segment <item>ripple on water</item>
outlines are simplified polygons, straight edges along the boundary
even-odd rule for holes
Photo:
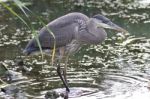
[[[105,72],[104,70],[105,78],[104,76],[105,80],[102,82],[101,87],[102,85],[104,89],[105,89],[102,94],[97,93],[95,96],[97,95],[100,98],[97,98],[97,99],[101,98],[99,99],[141,99],[141,98],[145,99],[149,99],[150,97],[150,92],[148,88],[148,86],[149,80],[145,78],[138,76],[137,72],[136,74],[131,74],[135,71],[130,71],[132,73],[129,73],[126,71],[121,71],[113,70],[115,71],[107,70]]]
[[[140,73],[133,71],[127,71],[112,69],[105,69],[107,70],[96,71],[98,72],[92,71],[88,72],[83,71],[77,72],[68,72],[68,76],[69,84],[70,88],[69,99],[141,99],[141,97],[144,99],[149,99],[150,95],[150,90],[149,92],[148,86],[149,80],[145,78],[145,74]],[[61,93],[65,93],[65,88],[63,88],[62,83],[57,75],[52,75],[52,77],[44,78],[37,81],[38,80],[31,80],[26,82],[18,83],[22,81],[20,81],[13,83],[12,84],[12,85],[16,85],[20,90],[24,91],[24,97],[27,97],[37,99],[43,99],[48,91],[55,91],[60,94]],[[12,87],[8,88],[9,91],[14,91],[10,89]],[[20,97],[22,95],[21,93]]]
[[[138,74],[138,72],[132,71],[130,74],[129,71],[112,70],[111,69],[107,70],[99,71],[99,73],[92,72],[86,73],[88,72],[69,72],[68,79],[69,77],[69,83],[71,92],[69,94],[69,99],[141,99],[141,97],[145,97],[142,99],[149,99],[150,95],[150,93],[148,87],[149,80],[143,77],[141,73]],[[54,90],[58,93],[64,93],[66,89],[62,88],[57,88],[55,89],[51,89]],[[40,93],[44,95],[47,92],[48,91],[44,91]],[[92,77],[90,74],[90,73],[93,75]],[[81,74],[84,73],[84,75]],[[77,77],[75,75],[76,73]],[[100,81],[98,80],[101,79]],[[77,87],[74,87],[75,86]]]

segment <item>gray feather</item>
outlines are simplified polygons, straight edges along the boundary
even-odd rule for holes
[[[51,35],[47,29],[48,28],[54,33],[56,40],[55,38],[56,42],[56,47],[60,47],[64,46],[68,44],[74,39],[75,39],[76,33],[77,32],[76,27],[81,27],[82,23],[79,23],[77,20],[81,19],[79,20],[87,21],[88,19],[88,17],[80,13],[71,13],[69,14],[68,14],[57,19],[48,24],[46,28],[46,26],[41,29],[39,33],[39,40],[42,47],[48,48],[48,46],[51,50],[52,49],[54,45],[54,39],[52,35]],[[38,46],[37,43],[36,46]]]

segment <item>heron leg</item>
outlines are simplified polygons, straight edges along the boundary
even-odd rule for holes
[[[57,71],[58,75],[62,81],[63,83],[63,84],[68,92],[70,92],[68,85],[66,81],[63,77],[61,71],[60,65],[57,66]]]
[[[63,70],[63,73],[64,79],[68,87],[67,74],[67,68],[68,60],[68,56],[65,57],[65,62]],[[71,91],[66,89],[66,94],[64,98],[64,99],[68,99],[68,93]]]
[[[68,56],[66,56],[64,69],[63,71],[63,75],[65,80],[68,86],[67,75],[67,68],[68,60]]]
[[[63,73],[63,77],[62,78],[61,70],[60,65],[61,67],[61,62],[62,62],[64,57],[65,49],[64,47],[63,47],[59,49],[60,56],[59,57],[59,64],[57,68],[57,72],[60,77],[60,79],[61,79],[63,83],[66,88],[66,91],[69,92],[70,92],[67,81],[66,73],[67,65],[66,67],[67,62],[66,64],[67,60],[66,58],[65,63],[65,64],[64,68],[62,72]]]

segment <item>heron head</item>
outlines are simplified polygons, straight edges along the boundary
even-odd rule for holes
[[[112,29],[120,32],[127,33],[127,31],[119,26],[110,21],[109,19],[102,15],[98,14],[96,15],[95,15],[92,17],[96,20],[97,26],[97,27],[102,28]]]

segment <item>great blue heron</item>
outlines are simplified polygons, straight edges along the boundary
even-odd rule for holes
[[[59,57],[59,62],[61,62],[65,57],[65,66],[63,70],[63,74],[62,76],[62,71],[60,67],[60,63],[57,67],[57,72],[63,83],[65,87],[67,92],[69,92],[70,91],[68,86],[66,76],[66,72],[68,57],[78,51],[80,47],[84,44],[98,44],[105,40],[107,34],[104,29],[105,28],[107,28],[115,30],[122,32],[127,32],[127,31],[110,21],[109,19],[99,14],[96,15],[90,18],[83,14],[82,13],[74,12],[75,13],[70,13],[61,17],[58,18],[48,24],[42,28],[39,32],[38,38],[41,46],[42,48],[42,50],[52,50],[54,47],[54,43],[56,43],[56,50],[57,54]],[[27,55],[29,55],[37,51],[39,51],[39,47],[35,37],[27,44],[27,45],[24,51]],[[55,40],[54,38],[49,32],[50,29],[53,33],[55,37]]]

